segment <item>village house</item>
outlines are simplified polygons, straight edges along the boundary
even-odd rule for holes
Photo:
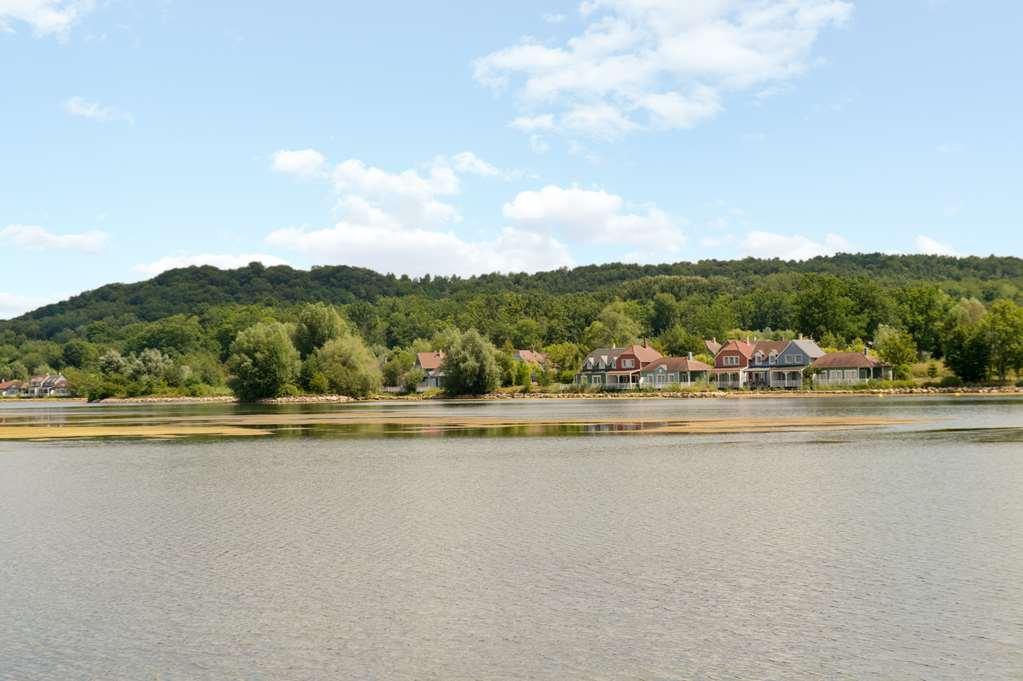
[[[691,386],[695,383],[706,382],[713,367],[694,359],[691,352],[688,357],[661,357],[650,362],[640,370],[640,385],[644,387],[652,387],[659,390],[671,385]]]
[[[9,398],[18,397],[20,394],[22,382],[17,380],[11,380],[9,381],[4,381],[0,382],[0,398]]]
[[[813,385],[821,387],[858,385],[867,383],[873,380],[893,380],[893,368],[867,355],[866,349],[863,353],[849,352],[828,353],[817,359],[810,365],[813,372]]]
[[[747,341],[731,340],[723,344],[714,358],[715,363],[710,375],[711,381],[715,382],[720,389],[745,387],[747,380],[747,368],[754,351],[754,345]]]
[[[53,375],[42,375],[32,376],[28,381],[22,382],[15,381],[0,385],[8,385],[1,394],[8,397],[16,396],[26,398],[61,397],[69,397],[73,394],[68,380],[61,374]],[[12,387],[12,383],[18,383],[18,390],[16,395],[8,394]]]
[[[511,356],[514,361],[525,363],[531,367],[531,381],[535,383],[540,380],[542,372],[549,368],[550,364],[548,356],[542,352],[525,349],[513,351]]]
[[[803,385],[803,370],[826,353],[813,340],[801,338],[790,341],[759,341],[754,344],[754,349],[747,371],[747,385],[752,388],[781,388],[800,389]]]
[[[444,373],[442,367],[445,356],[443,351],[418,352],[414,364],[414,368],[422,371],[424,375],[424,380],[417,385],[417,391],[423,391],[433,388],[439,388],[443,387],[443,383]]]
[[[581,369],[575,378],[575,383],[581,385],[593,385],[624,389],[636,387],[640,384],[640,372],[651,362],[661,358],[661,353],[645,344],[639,345],[632,345],[622,348],[599,348],[592,351],[585,358]]]

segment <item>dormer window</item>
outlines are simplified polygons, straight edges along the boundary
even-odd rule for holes
[[[626,369],[630,369],[635,368],[635,361],[630,358],[626,358],[621,360],[622,368]]]
[[[739,357],[735,355],[727,355],[723,357],[723,366],[738,366],[740,362],[739,361]]]

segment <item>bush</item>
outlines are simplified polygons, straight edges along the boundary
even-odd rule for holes
[[[316,389],[325,386],[331,392],[352,397],[366,397],[379,391],[382,384],[382,374],[376,359],[359,337],[350,335],[328,341],[323,347],[316,350],[308,362],[310,375],[317,382]]]
[[[232,389],[239,398],[246,401],[283,396],[290,391],[298,375],[300,365],[299,354],[292,342],[287,326],[278,322],[263,322],[248,328],[239,333],[232,345],[228,365],[234,375]]]
[[[442,365],[445,375],[445,391],[450,395],[479,395],[491,392],[500,384],[501,372],[496,360],[496,350],[492,344],[481,336],[474,328],[465,333],[458,335],[452,344]]]
[[[941,378],[940,382],[940,386],[945,387],[959,387],[963,385],[963,381],[957,376],[953,375],[949,375]]]

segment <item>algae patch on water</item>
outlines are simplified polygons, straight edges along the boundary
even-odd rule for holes
[[[490,417],[381,413],[369,411],[339,411],[318,413],[278,413],[199,415],[141,415],[106,418],[94,414],[82,419],[69,419],[64,422],[19,420],[0,423],[0,440],[49,440],[111,438],[153,438],[244,437],[279,435],[354,436],[475,436],[602,435],[710,434],[815,431],[899,425],[912,422],[906,419],[879,417],[851,417],[715,418],[693,419],[663,418],[502,418]]]

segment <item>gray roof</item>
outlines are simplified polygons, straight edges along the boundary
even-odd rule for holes
[[[812,359],[816,359],[825,355],[826,354],[813,339],[799,339],[791,340],[791,344],[796,345],[805,354]]]

